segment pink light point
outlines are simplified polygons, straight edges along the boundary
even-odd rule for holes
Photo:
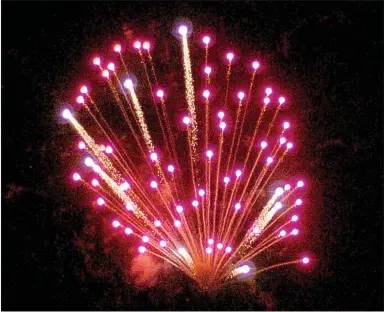
[[[101,62],[100,58],[99,57],[95,57],[93,60],[93,64],[97,66],[100,66]]]
[[[167,168],[170,173],[173,173],[175,169],[176,168],[172,165],[169,165],[168,168]]]
[[[176,209],[178,213],[182,213],[183,211],[183,207],[179,205],[176,207]]]
[[[272,92],[272,89],[269,87],[267,88],[266,88],[265,92],[268,97]]]
[[[93,167],[94,172],[99,173],[101,172],[101,167],[98,165],[95,164],[91,167]]]
[[[100,185],[98,180],[94,179],[91,181],[92,186],[96,187]]]
[[[208,243],[209,245],[213,245],[214,243],[214,241],[211,237],[209,240],[208,238]]]
[[[206,253],[209,254],[213,253],[212,252],[212,248],[211,247],[207,247],[206,249]]]
[[[209,98],[210,94],[209,90],[205,90],[203,91],[203,95],[207,100]]]
[[[255,69],[253,70],[257,70],[258,69],[260,65],[258,61],[254,61],[252,64],[252,67]]]
[[[213,154],[214,153],[210,150],[209,149],[206,153],[206,155],[210,160],[212,158]]]
[[[148,236],[144,236],[143,235],[142,240],[144,243],[148,243],[149,241],[149,237]]]
[[[178,228],[181,226],[181,222],[179,220],[175,220],[174,224],[176,228],[177,226]]]
[[[198,207],[199,203],[197,200],[193,200],[192,202],[192,206],[196,208]]]
[[[130,188],[130,184],[128,182],[124,181],[120,186],[120,188],[119,186],[120,190],[125,191],[129,189]]]
[[[116,220],[115,219],[112,223],[113,227],[114,227],[116,228],[120,226],[120,222]]]
[[[235,174],[238,179],[242,174],[242,171],[240,170],[236,170]]]
[[[188,30],[187,26],[183,25],[179,27],[178,31],[180,35],[185,36],[187,35],[188,31]]]
[[[129,89],[133,88],[133,83],[131,79],[128,79],[124,81],[124,88],[125,86],[128,90]]]
[[[303,187],[304,186],[304,182],[302,181],[298,181],[297,186],[299,188]]]
[[[159,243],[161,247],[165,247],[166,246],[166,242],[163,240],[161,240],[160,243]]]
[[[126,209],[129,211],[133,211],[134,209],[133,204],[131,202],[127,202],[126,205]]]
[[[285,137],[281,137],[279,141],[280,143],[280,145],[282,145],[286,142],[286,138]]]
[[[267,159],[267,163],[270,164],[273,162],[273,158],[272,157],[268,157]]]
[[[234,56],[235,55],[231,52],[230,52],[228,53],[227,53],[226,57],[229,61],[230,62],[233,60]]]
[[[285,102],[285,98],[283,97],[279,97],[279,99],[278,100],[280,105],[281,105]]]
[[[103,198],[99,198],[97,199],[97,203],[100,207],[101,206],[105,205],[105,202]]]
[[[264,100],[263,99],[265,105],[268,105],[270,103],[270,99],[267,97],[265,97]]]
[[[235,209],[238,210],[241,208],[241,204],[240,203],[236,203],[235,205]]]
[[[154,224],[156,227],[160,227],[161,226],[161,222],[159,220],[155,220]]]
[[[220,122],[219,126],[223,131],[226,127],[226,123],[224,122]]]
[[[163,90],[159,89],[161,90],[158,90],[156,94],[159,98],[163,98],[164,94]]]
[[[139,49],[141,48],[141,42],[139,41],[135,41],[134,44],[134,48]]]
[[[111,154],[113,151],[111,146],[107,146],[105,150],[105,151],[107,154]]]
[[[296,205],[298,206],[302,204],[302,200],[301,199],[297,199],[295,202]]]
[[[204,36],[203,39],[203,43],[206,45],[208,45],[210,41],[210,37],[208,36]]]
[[[140,246],[138,249],[139,253],[145,253],[147,249],[143,246]]]
[[[86,147],[85,143],[82,141],[81,140],[78,144],[78,148],[81,149],[85,149]]]
[[[299,231],[297,229],[293,229],[291,233],[291,234],[296,236],[297,234],[298,236]]]
[[[85,102],[84,97],[80,95],[76,98],[77,103],[82,104],[86,103]]]
[[[151,181],[150,186],[155,189],[158,187],[158,183],[155,181]]]
[[[298,216],[297,215],[293,215],[291,219],[291,221],[295,222],[298,221]]]
[[[107,66],[108,70],[113,71],[115,71],[115,67],[114,63],[109,63]]]
[[[131,235],[133,232],[134,231],[130,228],[128,226],[125,230],[125,232],[127,235]]]
[[[293,146],[293,144],[289,142],[288,144],[287,142],[287,148],[288,150],[292,148]]]
[[[230,178],[228,177],[224,177],[223,181],[224,181],[225,184],[228,184],[230,182]]]
[[[282,208],[282,203],[280,202],[276,202],[276,205],[275,203],[274,208],[278,210]]]
[[[223,244],[222,243],[218,243],[217,246],[217,247],[220,251],[223,247]]]
[[[113,48],[115,52],[120,53],[121,51],[121,45],[119,44],[115,44]]]
[[[228,245],[225,249],[226,254],[227,253],[230,253],[232,250],[233,249],[229,246]]]
[[[155,162],[158,161],[158,156],[156,152],[152,152],[150,155],[151,160]]]
[[[283,194],[284,191],[283,188],[279,187],[277,189],[276,187],[275,194],[275,195],[279,196]]]
[[[245,96],[244,92],[238,92],[238,97],[240,101],[243,100],[244,96]]]
[[[73,180],[76,181],[77,181],[81,180],[81,176],[77,173],[74,173],[73,176]]]
[[[83,86],[80,88],[80,92],[83,94],[87,94],[88,92],[88,88],[85,86]]]
[[[143,48],[148,51],[149,51],[150,47],[150,43],[148,42],[144,42],[143,44]]]
[[[88,157],[86,158],[85,158],[84,162],[87,167],[92,167],[94,164],[94,160],[93,162],[92,158]]]
[[[186,115],[183,119],[183,123],[187,125],[189,125],[191,121],[189,117],[187,116]]]
[[[285,184],[284,189],[285,191],[289,191],[291,188],[292,187],[288,184]]]
[[[199,196],[203,197],[205,195],[205,191],[202,189],[201,188],[198,192]]]
[[[284,122],[283,124],[283,128],[286,129],[288,129],[290,127],[290,123],[288,122]]]
[[[287,234],[285,230],[281,230],[283,231],[280,231],[279,236],[283,237]]]
[[[301,259],[301,262],[304,264],[308,264],[310,261],[311,260],[307,257],[305,257]]]
[[[109,71],[107,70],[103,70],[102,72],[102,76],[106,78],[110,77],[109,76]]]
[[[223,113],[225,112],[220,111],[218,114],[218,116],[221,120],[223,118],[225,114]]]
[[[208,75],[210,75],[211,71],[211,67],[207,66],[206,66],[204,70],[204,72]]]
[[[264,141],[262,142],[261,143],[261,148],[264,149],[267,147],[267,143],[268,142]]]

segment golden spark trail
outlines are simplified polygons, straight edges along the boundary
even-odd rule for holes
[[[230,79],[231,71],[231,60],[228,65],[228,67],[226,75],[226,88],[224,104],[224,109],[227,110],[227,103],[229,88]]]

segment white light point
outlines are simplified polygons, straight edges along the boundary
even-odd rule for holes
[[[85,102],[84,97],[80,95],[76,98],[76,102],[79,104],[84,104]]]
[[[187,26],[183,25],[179,27],[178,31],[180,35],[185,36],[187,35],[188,31],[188,30]]]
[[[243,100],[245,96],[244,92],[238,92],[238,97],[241,102]]]
[[[158,161],[158,157],[157,153],[153,152],[150,154],[151,161],[152,160],[154,162]]]
[[[93,158],[87,157],[84,162],[87,167],[92,167],[94,165],[94,161],[91,159]]]
[[[223,131],[226,127],[226,123],[224,122],[220,122],[219,126]]]
[[[211,67],[207,66],[204,68],[205,75],[206,74],[209,76],[211,72]]]
[[[126,87],[128,89],[132,89],[133,87],[133,83],[131,79],[126,79],[124,82],[124,87]]]
[[[279,97],[279,99],[278,100],[280,105],[284,104],[285,102],[285,98],[283,97]]]
[[[245,265],[241,267],[240,266],[239,270],[241,274],[246,274],[250,272],[250,267],[247,265]]]
[[[98,180],[97,179],[93,179],[91,182],[92,186],[97,187],[100,185]]]
[[[284,190],[287,191],[288,191],[292,188],[291,187],[289,184],[285,184],[284,186]]]
[[[204,90],[203,92],[203,96],[204,96],[206,100],[208,100],[210,96],[210,91],[208,90]]]
[[[282,187],[278,187],[277,189],[276,187],[275,194],[277,196],[279,196],[283,194],[284,192],[284,191]]]
[[[159,220],[155,220],[154,224],[156,227],[160,227],[161,226],[161,222]]]
[[[207,45],[210,43],[210,37],[208,36],[204,36],[202,41],[203,41],[204,44]]]
[[[181,226],[181,222],[179,220],[175,220],[174,224],[175,226],[175,227],[179,228]]]
[[[130,235],[134,232],[133,231],[131,228],[127,227],[126,229],[125,227],[125,231],[126,235]]]
[[[231,52],[230,52],[228,53],[227,53],[226,57],[229,61],[230,62],[233,60],[234,56],[235,55]]]
[[[217,247],[220,251],[223,247],[223,244],[222,243],[218,243],[217,246]]]
[[[210,150],[209,149],[206,153],[206,155],[210,160],[212,158],[213,154],[214,153]]]
[[[287,145],[287,150],[291,149],[293,146],[294,145],[290,142],[288,142]]]
[[[286,138],[285,137],[281,137],[279,140],[280,145],[282,145],[286,143]]]
[[[205,191],[202,189],[201,188],[198,192],[198,195],[202,197],[205,195]]]
[[[113,150],[111,146],[107,146],[105,150],[106,153],[108,154],[112,154]]]
[[[150,47],[150,43],[148,42],[144,42],[143,44],[143,48],[148,51],[149,51]]]
[[[295,201],[295,205],[298,206],[302,204],[302,200],[300,199],[298,199]]]
[[[162,90],[158,90],[156,94],[159,98],[163,98],[164,96],[164,91]]]
[[[302,181],[298,181],[297,186],[299,188],[303,187],[304,186],[304,182]]]
[[[259,235],[260,234],[260,230],[259,226],[256,225],[253,229],[254,230],[252,230],[254,234]]]
[[[293,215],[291,219],[292,223],[293,222],[299,221],[297,220],[299,219],[297,215]]]
[[[130,184],[128,182],[124,181],[124,182],[120,184],[119,188],[121,189],[119,190],[125,191],[129,189],[130,188]]]
[[[80,91],[82,94],[87,94],[88,93],[88,89],[87,86],[81,86]]]
[[[272,157],[268,157],[267,160],[267,164],[271,164],[273,162],[273,158]]]
[[[78,148],[81,149],[85,149],[86,147],[85,143],[82,141],[81,140],[78,144]]]
[[[298,235],[299,231],[297,229],[293,229],[291,233],[291,234],[295,236]]]
[[[175,169],[176,168],[172,165],[168,165],[167,170],[171,173],[173,173]]]
[[[94,172],[99,173],[101,172],[101,167],[98,165],[94,164],[92,167],[94,171]]]
[[[189,125],[191,121],[191,119],[187,116],[186,115],[183,119],[183,123],[187,125]]]
[[[113,48],[114,51],[118,53],[122,52],[121,51],[121,45],[119,44],[115,44]]]
[[[233,249],[229,246],[228,245],[225,249],[226,254],[227,253],[230,253],[232,250]]]
[[[264,149],[267,147],[267,143],[268,142],[264,141],[262,142],[261,143],[261,148]]]
[[[97,66],[100,66],[101,62],[100,58],[99,57],[95,57],[93,60],[93,64]]]
[[[270,99],[267,97],[265,97],[263,101],[265,105],[268,105],[270,103]]]
[[[230,178],[226,176],[226,178],[225,176],[223,180],[226,185],[230,182]]]
[[[236,170],[235,174],[238,179],[242,174],[242,171],[240,170]]]
[[[131,202],[127,202],[126,205],[126,209],[129,211],[133,211],[134,209],[134,207],[132,203]]]
[[[145,253],[146,252],[146,248],[144,246],[140,246],[138,249],[139,253]]]
[[[81,180],[81,176],[77,173],[74,173],[73,176],[73,180],[76,181],[77,181]]]
[[[212,248],[211,247],[207,247],[206,249],[206,253],[209,254],[213,253],[212,252]]]
[[[240,203],[236,203],[235,205],[235,209],[238,210],[240,210],[241,206],[241,204]]]
[[[110,77],[109,76],[109,71],[106,69],[102,71],[102,76],[106,78]]]
[[[192,206],[196,208],[198,207],[199,203],[197,200],[193,200],[192,202]]]
[[[290,123],[288,122],[284,122],[283,125],[283,129],[285,129],[285,130],[289,128],[290,127]]]
[[[304,264],[308,264],[310,261],[311,260],[307,257],[305,257],[301,259],[301,262]]]
[[[155,189],[158,187],[158,183],[155,181],[151,181],[150,186]]]
[[[120,226],[120,222],[116,220],[115,219],[112,223],[113,227],[114,227],[116,228]]]
[[[225,114],[223,114],[225,113],[221,111],[218,113],[218,117],[221,119],[223,119]]]
[[[165,247],[166,246],[166,242],[163,240],[161,240],[160,243],[159,243],[161,247]]]
[[[149,241],[149,237],[148,236],[144,236],[143,235],[142,240],[144,243],[148,243]]]
[[[209,245],[213,245],[214,243],[214,241],[211,237],[209,240],[208,238],[208,243]]]
[[[252,64],[252,67],[255,69],[253,70],[257,70],[260,66],[259,62],[258,61],[254,61]]]
[[[176,205],[176,210],[178,213],[182,213],[183,211],[183,207],[179,205],[177,207]]]
[[[70,119],[72,116],[72,114],[69,109],[64,109],[62,113],[63,118],[66,119]]]
[[[279,234],[280,237],[283,237],[287,234],[285,230],[281,230]]]
[[[282,208],[282,203],[280,202],[276,202],[274,206],[275,209],[278,210]]]
[[[139,41],[135,41],[134,44],[134,48],[139,49],[141,48],[141,42]]]
[[[268,97],[271,93],[272,95],[272,88],[268,87],[269,88],[266,88],[265,92]]]
[[[114,63],[110,62],[107,66],[108,70],[113,71],[115,71],[115,67]]]

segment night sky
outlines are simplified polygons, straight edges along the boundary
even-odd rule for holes
[[[28,2],[2,2],[2,112],[2,215],[2,310],[188,310],[240,310],[276,309],[284,310],[383,310],[383,271],[382,135],[383,71],[383,4],[379,2],[259,2],[212,2],[208,3],[192,2]],[[89,78],[89,57],[116,38],[122,38],[123,25],[146,32],[152,20],[158,38],[181,17],[215,32],[222,42],[244,49],[261,51],[263,60],[298,100],[294,112],[299,123],[301,167],[296,169],[310,177],[310,211],[307,224],[307,236],[299,243],[319,258],[311,273],[298,272],[296,268],[281,269],[256,281],[257,291],[253,294],[247,282],[213,295],[200,294],[186,278],[176,272],[152,289],[138,290],[131,279],[123,274],[125,262],[117,260],[128,246],[114,238],[107,240],[101,216],[89,212],[89,200],[82,190],[73,187],[68,181],[71,167],[68,163],[73,149],[70,129],[58,121],[58,112],[62,104],[72,97],[82,78]]]

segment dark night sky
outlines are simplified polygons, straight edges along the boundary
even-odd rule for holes
[[[300,131],[305,139],[306,149],[302,159],[312,183],[315,219],[310,222],[314,228],[308,236],[308,245],[321,259],[312,275],[280,272],[261,286],[264,292],[272,291],[279,310],[382,310],[383,271],[382,188],[382,106],[383,6],[381,2],[330,2],[294,3],[290,2],[234,3],[213,2],[206,4],[195,2],[187,4],[168,2],[16,2],[2,2],[2,290],[2,310],[31,310],[35,309],[72,310],[107,309],[111,310],[150,309],[264,309],[254,298],[228,292],[216,299],[197,294],[189,289],[169,300],[155,300],[161,296],[150,291],[134,292],[130,283],[125,283],[112,263],[108,269],[113,271],[105,278],[86,272],[83,254],[75,243],[86,223],[84,210],[87,202],[74,203],[72,199],[80,194],[66,183],[67,168],[64,161],[72,147],[63,144],[67,134],[57,120],[57,110],[78,84],[78,78],[88,70],[86,59],[111,39],[114,34],[121,35],[123,23],[144,27],[147,20],[157,20],[170,27],[177,18],[186,17],[214,29],[224,24],[226,30],[222,31],[235,45],[248,44],[265,52],[269,62],[281,68],[302,87],[301,119],[306,126]],[[106,257],[101,250],[94,257]]]

